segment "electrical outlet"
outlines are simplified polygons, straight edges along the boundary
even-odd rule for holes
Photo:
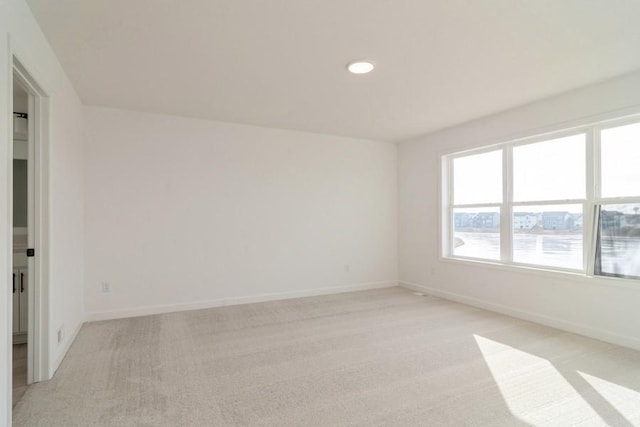
[[[111,289],[110,288],[110,284],[107,282],[102,282],[101,285],[102,293],[109,293]]]
[[[57,332],[57,343],[59,344],[63,342],[65,335],[64,325],[61,325]]]

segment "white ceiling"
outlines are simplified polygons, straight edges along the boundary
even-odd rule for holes
[[[476,118],[635,70],[640,68],[640,0],[181,0],[27,0],[84,103],[89,104],[366,138],[397,141]],[[355,76],[345,72],[346,63],[367,57],[378,65],[370,75]]]

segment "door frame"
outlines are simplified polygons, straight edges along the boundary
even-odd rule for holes
[[[49,241],[49,148],[49,99],[46,93],[19,59],[14,52],[11,52],[11,71],[10,75],[11,87],[17,82],[27,93],[29,98],[28,119],[29,132],[28,191],[28,248],[35,248],[35,256],[28,258],[29,283],[28,296],[28,330],[27,343],[28,349],[27,384],[50,379],[49,358]],[[10,158],[13,159],[13,111],[11,111],[10,130]],[[9,199],[12,205],[13,195],[13,186],[11,183]],[[12,169],[13,163],[11,160],[9,177],[13,176]],[[13,256],[13,242],[11,242],[11,256]],[[13,94],[10,90],[11,106]]]

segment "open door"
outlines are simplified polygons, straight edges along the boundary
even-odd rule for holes
[[[47,232],[47,187],[46,182],[48,175],[47,163],[48,153],[46,141],[48,113],[48,99],[40,87],[17,59],[13,56],[13,93],[15,113],[11,119],[13,126],[13,169],[10,175],[13,179],[13,240],[13,283],[9,284],[15,289],[13,306],[13,321],[12,330],[15,344],[23,345],[16,359],[25,359],[17,363],[14,357],[14,369],[24,367],[25,377],[24,386],[36,382],[48,379],[48,284],[46,279],[48,275]]]
[[[13,301],[12,330],[12,405],[16,404],[25,392],[28,385],[34,381],[29,368],[29,304],[29,264],[26,252],[29,246],[29,228],[32,224],[33,216],[30,212],[33,207],[33,162],[29,139],[29,100],[30,96],[26,90],[19,82],[14,80],[13,85],[13,133],[12,144],[13,148],[12,171],[12,280],[11,284]]]

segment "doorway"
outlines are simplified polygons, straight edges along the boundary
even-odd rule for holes
[[[14,79],[13,86],[13,156],[12,187],[13,209],[12,238],[13,242],[12,261],[12,306],[13,310],[12,323],[12,406],[16,404],[24,394],[29,383],[28,372],[29,293],[29,265],[26,252],[28,248],[29,210],[34,206],[30,202],[30,196],[29,185],[33,180],[31,163],[29,156],[29,93]]]
[[[13,57],[12,90],[12,137],[10,141],[13,158],[10,164],[12,215],[11,225],[12,232],[12,252],[13,280],[10,284],[13,301],[11,360],[12,364],[12,407],[18,402],[30,384],[48,379],[48,313],[46,300],[47,294],[47,234],[46,187],[48,150],[46,144],[48,109],[48,98],[18,59]]]

